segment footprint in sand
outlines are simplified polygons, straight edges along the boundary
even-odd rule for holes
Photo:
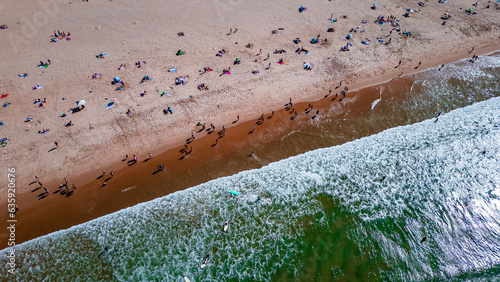
[[[102,28],[102,26],[100,25],[93,27],[97,30],[101,30]]]

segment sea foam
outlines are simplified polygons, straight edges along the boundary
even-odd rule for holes
[[[18,257],[17,280],[22,281],[83,280],[92,281],[101,280],[134,281],[144,280],[179,281],[185,276],[193,281],[252,280],[269,281],[285,272],[297,279],[354,279],[365,270],[372,276],[393,280],[415,280],[453,277],[465,273],[487,269],[500,263],[500,201],[500,98],[494,98],[442,115],[416,124],[394,128],[338,146],[313,151],[273,163],[265,167],[218,179],[107,215],[83,224],[47,235],[16,246]],[[206,254],[211,254],[207,267],[202,270],[199,265]],[[221,232],[225,220],[230,220],[229,233]],[[357,256],[349,257],[340,255],[352,249]],[[242,192],[240,196],[230,195],[227,190]],[[1,250],[0,255],[5,257],[8,250]]]

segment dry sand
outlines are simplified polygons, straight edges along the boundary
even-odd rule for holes
[[[181,3],[172,1],[46,1],[48,9],[36,1],[1,0],[0,24],[7,24],[9,28],[0,31],[0,94],[9,93],[8,97],[0,100],[11,103],[7,108],[0,108],[0,118],[5,124],[0,128],[1,138],[8,137],[11,141],[7,146],[0,148],[4,167],[16,167],[17,193],[21,194],[33,190],[29,185],[37,174],[44,184],[62,183],[65,176],[78,186],[90,180],[97,170],[123,167],[121,160],[126,154],[136,154],[143,160],[150,151],[157,152],[183,144],[194,130],[198,121],[229,127],[238,114],[241,122],[256,119],[262,114],[281,108],[291,96],[294,102],[313,101],[322,97],[341,80],[352,89],[384,81],[399,75],[402,70],[406,74],[482,52],[500,49],[500,11],[495,4],[484,10],[487,1],[480,2],[478,9],[468,1],[455,1],[445,4],[428,1],[425,7],[419,7],[416,1],[377,1],[377,10],[371,10],[366,1],[314,1],[306,5],[298,1],[186,1]],[[379,15],[398,17],[403,30],[416,33],[409,37],[400,35],[388,25],[382,26],[374,22]],[[54,29],[71,33],[71,41],[49,42]],[[116,75],[128,84],[125,90],[116,92],[110,83]],[[68,112],[80,98],[87,100],[87,107],[74,115]],[[310,40],[318,34],[329,39],[327,44],[309,44]],[[177,76],[190,76],[187,85],[173,85]],[[32,102],[38,98],[47,98],[47,108],[40,108]],[[447,9],[453,17],[444,25],[440,18]],[[48,59],[53,63],[48,68],[38,69],[37,64]],[[117,98],[117,106],[106,111],[105,105],[113,98]],[[392,38],[390,45],[376,43],[377,37]],[[299,45],[311,51],[308,55],[293,52]],[[349,52],[338,51],[347,42],[354,44]],[[303,70],[302,61],[313,64],[312,72]],[[402,16],[408,7],[417,11],[408,18]],[[215,71],[199,76],[202,67],[211,67]],[[211,90],[199,92],[196,86],[202,82]],[[168,106],[174,110],[174,115],[164,115],[162,110]],[[466,15],[464,9],[474,8],[478,15]],[[94,57],[102,51],[109,54],[104,60]],[[220,57],[214,55],[224,47],[229,52]],[[148,74],[153,80],[141,84],[140,79]],[[139,60],[148,62],[139,69],[133,65]],[[361,25],[362,34],[348,31]],[[286,54],[273,54],[274,49],[285,49]],[[370,46],[360,44],[365,37],[371,40]],[[290,65],[277,65],[278,58],[282,58]],[[232,75],[219,75],[230,66]],[[102,74],[102,78],[90,79],[93,72]],[[188,53],[182,56],[174,55],[180,48]],[[299,36],[303,43],[296,45],[291,41]],[[43,84],[43,89],[31,90],[34,84]],[[36,132],[47,128],[51,130],[42,136]],[[343,39],[349,32],[355,36],[349,41]],[[241,59],[241,65],[232,65],[237,56]],[[306,11],[298,13],[301,3],[307,7]],[[71,127],[63,127],[70,119],[75,125]],[[24,123],[26,117],[33,117],[33,123]],[[21,78],[16,75],[27,72],[28,78]],[[165,89],[171,96],[159,97]],[[171,67],[178,69],[176,73],[166,72]],[[51,151],[56,141],[60,144],[59,148]],[[125,70],[117,70],[121,63],[126,65]],[[325,32],[330,27],[336,28],[334,33]],[[149,92],[145,97],[139,96],[142,90]],[[332,13],[337,22],[329,23]],[[228,36],[230,28],[239,30]],[[6,193],[1,193],[0,200],[5,201]],[[125,113],[128,108],[133,112],[129,117]],[[284,27],[276,35],[270,32]],[[393,69],[401,59],[402,63],[398,69]],[[184,32],[186,36],[178,37],[177,32]],[[254,48],[246,48],[247,43],[252,43]],[[258,70],[261,74],[253,75],[252,70]],[[66,118],[59,117],[62,112],[67,114]],[[475,45],[474,53],[467,53]],[[273,65],[266,71],[269,61]],[[271,58],[264,62],[269,52]],[[421,60],[423,65],[415,69]]]

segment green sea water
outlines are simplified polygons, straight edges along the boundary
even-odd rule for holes
[[[372,122],[389,122],[394,116],[415,124],[397,127],[340,145],[316,150],[285,159],[260,168],[221,178],[72,227],[16,246],[16,276],[0,273],[1,281],[182,281],[185,276],[192,281],[402,281],[457,280],[495,281],[500,279],[500,138],[500,106],[499,87],[500,59],[493,55],[473,65],[465,61],[449,66],[447,72],[427,71],[413,77],[411,83],[402,83],[387,87],[410,87],[407,97],[384,101],[386,88],[378,87],[381,100],[372,104],[371,110],[393,112],[395,116],[368,115]],[[328,130],[328,114],[321,123],[301,124],[298,132],[307,132],[307,126]],[[204,270],[199,267],[207,253],[211,256]],[[222,232],[222,226],[227,219],[230,224],[228,232]],[[229,190],[242,192],[239,196],[228,194]],[[8,249],[0,251],[1,258],[6,258]],[[335,114],[337,105],[333,103],[330,114]],[[437,118],[428,119],[440,111],[444,112]]]

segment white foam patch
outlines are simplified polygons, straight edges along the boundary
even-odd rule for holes
[[[129,187],[122,190],[121,192],[125,192],[136,188],[136,186],[131,186],[133,187]]]
[[[375,109],[374,108],[377,104],[378,103],[382,100],[382,93],[384,89],[385,88],[381,87],[380,92],[380,98],[375,100],[373,103],[372,101],[371,110]]]
[[[500,250],[498,242],[500,210],[498,205],[492,205],[491,200],[497,201],[500,187],[500,98],[492,99],[442,115],[436,124],[433,119],[409,126],[395,128],[339,146],[313,151],[271,164],[261,169],[242,172],[234,176],[222,178],[105,216],[89,222],[18,245],[19,259],[18,279],[73,280],[84,277],[92,277],[92,273],[111,273],[104,280],[152,280],[156,278],[174,280],[188,275],[196,280],[217,281],[228,279],[264,280],[270,278],[265,269],[280,269],[301,251],[294,248],[294,240],[305,234],[304,218],[324,212],[318,196],[327,195],[338,200],[345,211],[367,222],[351,235],[353,241],[363,242],[368,235],[382,246],[386,260],[407,268],[408,272],[393,272],[390,277],[403,279],[411,277],[415,279],[440,278],[500,262]],[[422,231],[433,227],[434,252],[440,255],[438,266],[428,267],[436,262],[429,261],[429,252],[421,248],[404,248],[396,235],[365,229],[373,222],[381,219],[408,217],[407,232],[415,238],[411,243],[416,245],[423,235]],[[206,253],[212,254],[206,270],[200,271],[199,266]],[[230,233],[222,232],[223,223],[229,219],[231,223]],[[425,226],[420,219],[432,219],[432,226]],[[228,190],[240,191],[242,195],[236,196],[229,194]],[[315,224],[329,224],[324,220]],[[4,249],[0,255],[7,255]]]

